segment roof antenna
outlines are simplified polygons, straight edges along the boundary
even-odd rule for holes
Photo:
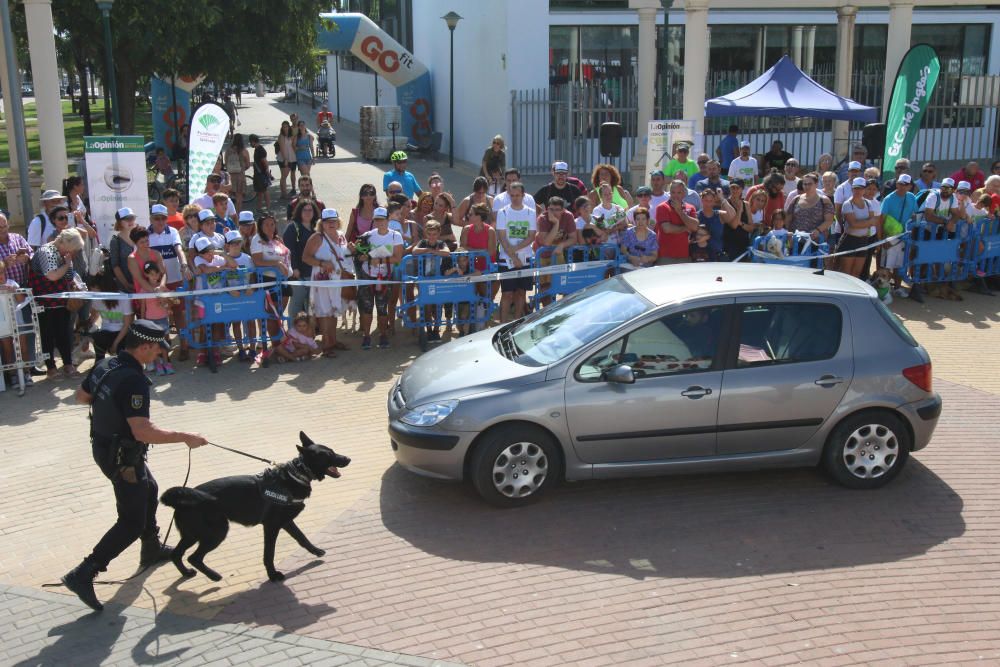
[[[822,276],[825,275],[825,267],[822,267],[815,271],[814,270],[814,275]]]

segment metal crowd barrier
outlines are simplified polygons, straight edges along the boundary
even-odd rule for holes
[[[904,261],[902,271],[909,281],[915,284],[958,281],[966,279],[977,263],[976,257],[979,244],[975,228],[966,221],[958,221],[954,231],[948,231],[946,226],[925,221],[907,224],[907,234],[904,238]]]
[[[599,282],[608,276],[608,271],[617,272],[621,262],[619,247],[615,244],[606,243],[595,245],[575,245],[567,247],[561,254],[555,254],[553,246],[541,246],[536,252],[533,258],[533,267],[539,267],[570,262],[608,261],[608,265],[586,268],[571,272],[552,275],[536,276],[534,280],[534,292],[530,299],[533,308],[537,308],[554,300],[556,296],[568,295]]]

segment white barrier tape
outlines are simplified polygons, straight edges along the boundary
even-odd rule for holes
[[[779,256],[766,252],[750,248],[747,252],[757,257],[794,262],[810,262],[815,260],[854,254],[860,252],[869,250],[894,241],[908,234],[905,232],[900,234],[880,240],[859,248],[826,254],[820,254],[807,256],[801,255]],[[739,257],[736,261],[744,256]]]
[[[488,282],[503,279],[527,277],[567,273],[608,266],[613,260],[587,262],[555,265],[545,267],[522,269],[500,273],[405,280],[341,279],[333,279],[317,281],[307,280],[289,280],[279,283],[274,281],[196,290],[149,293],[99,292],[89,291],[67,292],[39,295],[34,298],[55,299],[107,300],[118,299],[141,300],[165,298],[184,298],[243,291],[250,289],[262,289],[280,285],[326,288],[338,288],[352,286],[366,286],[439,283],[466,284]]]

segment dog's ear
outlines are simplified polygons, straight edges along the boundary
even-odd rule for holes
[[[314,444],[312,440],[301,430],[299,434],[302,446],[307,447]]]

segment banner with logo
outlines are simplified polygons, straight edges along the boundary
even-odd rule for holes
[[[661,170],[671,161],[678,145],[683,142],[691,146],[691,159],[693,160],[700,149],[701,135],[696,132],[696,120],[655,120],[649,122],[647,135],[646,156],[646,167],[644,181],[647,185],[649,181],[649,173],[654,170]]]
[[[355,13],[320,14],[320,24],[317,30],[317,48],[333,53],[349,51],[397,89],[397,103],[401,108],[404,135],[421,146],[430,140],[432,132],[431,82],[429,70],[408,51],[367,16]]]
[[[191,121],[191,132],[189,142],[189,155],[188,200],[193,200],[205,191],[207,177],[212,173],[222,149],[229,130],[229,118],[223,109],[214,104],[205,104],[197,109]]]
[[[92,220],[96,223],[100,243],[107,248],[113,233],[116,212],[119,208],[128,207],[133,209],[140,224],[149,226],[149,206],[144,145],[145,139],[141,136],[99,136],[95,137],[84,137],[84,155]]]
[[[172,158],[180,130],[190,120],[190,107],[191,91],[204,77],[175,76],[162,78],[154,75],[151,83],[153,139],[156,146],[164,148],[168,156]]]
[[[886,115],[886,134],[884,164],[893,164],[897,159],[909,156],[909,150],[930,100],[940,72],[940,62],[936,51],[928,44],[920,44],[911,48],[904,57],[900,65],[893,89]]]

